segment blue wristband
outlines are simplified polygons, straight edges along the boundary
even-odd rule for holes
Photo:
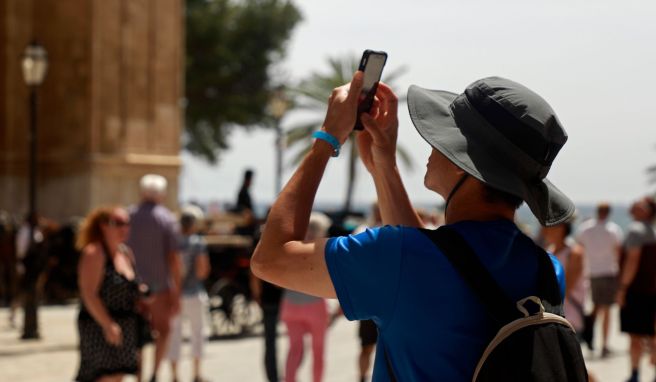
[[[312,135],[313,138],[320,139],[325,141],[329,143],[333,148],[333,152],[332,156],[335,157],[339,156],[341,146],[338,140],[332,135],[331,134],[324,131],[315,131]]]

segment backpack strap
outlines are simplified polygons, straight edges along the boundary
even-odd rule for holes
[[[517,304],[507,297],[505,293],[487,270],[473,250],[463,237],[454,229],[448,226],[442,226],[436,230],[418,229],[424,234],[436,245],[477,296],[499,328],[503,327],[518,319],[524,317],[517,308]],[[535,245],[538,256],[538,294],[547,313],[553,313],[563,317],[562,301],[558,284],[550,257],[541,247]],[[387,349],[383,346],[385,361],[388,373],[392,382],[397,382],[392,366]]]
[[[518,311],[516,303],[507,297],[505,293],[496,282],[466,241],[456,230],[449,226],[443,226],[435,230],[421,230],[443,253],[465,281],[475,292],[493,319],[499,324],[503,326],[514,320],[523,316]],[[546,312],[563,316],[562,300],[560,290],[551,259],[545,250],[538,246],[533,244],[537,253],[538,267],[538,288],[537,293]]]
[[[558,315],[564,317],[564,312],[563,299],[553,265],[551,258],[545,250],[539,246],[534,244],[535,248],[538,253],[538,294],[544,307],[546,312]]]
[[[464,280],[474,292],[485,307],[488,313],[496,323],[499,328],[523,316],[517,309],[515,303],[507,297],[505,293],[494,279],[462,236],[450,226],[443,226],[435,230],[420,229],[441,251]]]
[[[383,348],[386,365],[389,377],[391,382],[397,382],[397,380],[391,364],[391,362],[386,348],[383,344]]]

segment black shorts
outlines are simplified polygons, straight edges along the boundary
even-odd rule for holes
[[[377,327],[375,323],[371,320],[360,321],[359,328],[359,337],[361,341],[361,346],[366,346],[375,345],[377,341],[378,333]]]
[[[592,300],[595,305],[602,305],[609,306],[614,304],[617,291],[618,281],[617,276],[603,276],[601,277],[594,277],[590,279],[590,283],[592,291]]]
[[[625,304],[620,311],[621,321],[621,330],[626,333],[645,336],[654,336],[656,331],[656,295],[639,294],[628,291],[626,295]]]

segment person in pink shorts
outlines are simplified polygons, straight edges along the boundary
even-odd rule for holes
[[[325,338],[329,322],[329,317],[325,299],[290,290],[285,290],[282,303],[281,318],[287,328],[289,340],[289,349],[285,369],[285,382],[295,382],[298,369],[303,359],[304,353],[304,335],[310,334],[312,341],[313,367],[312,366],[313,382],[320,382],[323,375],[324,361]],[[312,240],[327,237],[328,230],[332,222],[327,216],[321,213],[313,212],[310,217],[310,221],[306,235],[306,240]]]

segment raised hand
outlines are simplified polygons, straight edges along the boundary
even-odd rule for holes
[[[376,95],[377,102],[375,102],[370,113],[365,113],[361,117],[365,130],[358,135],[358,146],[361,158],[365,166],[370,173],[374,173],[378,169],[383,169],[396,166],[396,146],[398,134],[398,98],[389,86],[381,82],[379,83]]]
[[[334,89],[328,101],[328,108],[325,120],[322,129],[335,137],[339,140],[340,144],[344,143],[354,128],[357,114],[358,101],[362,87],[363,81],[363,72],[359,71],[354,74],[351,82]]]

